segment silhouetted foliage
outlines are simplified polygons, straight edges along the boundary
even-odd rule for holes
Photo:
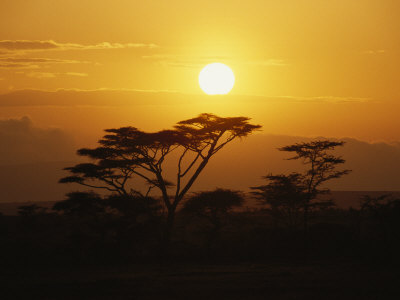
[[[53,210],[60,212],[66,215],[86,216],[93,215],[93,216],[105,212],[105,203],[103,199],[97,194],[93,192],[72,192],[67,194],[67,199],[62,201],[57,202],[53,207]]]
[[[192,217],[192,221],[198,223],[204,220],[206,221],[208,229],[207,228],[208,234],[207,243],[208,247],[213,246],[218,238],[222,229],[227,221],[230,213],[234,208],[240,208],[244,202],[244,197],[242,192],[218,188],[212,191],[206,191],[194,193],[189,199],[185,201],[182,210],[182,212]]]
[[[325,188],[321,188],[321,185],[330,180],[342,177],[350,172],[350,170],[336,170],[337,166],[344,163],[346,161],[340,157],[332,155],[328,151],[334,150],[338,146],[343,146],[344,142],[340,141],[319,140],[311,142],[299,143],[279,148],[280,151],[290,152],[296,155],[292,157],[288,160],[301,160],[307,169],[302,176],[302,179],[306,195],[304,203],[304,228],[306,235],[308,228],[308,215],[310,209],[329,206],[332,204],[328,202],[319,202],[315,200],[319,194],[329,193],[329,189]]]
[[[352,171],[347,169],[343,170],[336,170],[337,166],[344,163],[346,161],[340,157],[332,155],[328,151],[333,150],[338,146],[343,146],[345,142],[339,141],[340,142],[325,140],[311,141],[313,142],[298,143],[280,148],[279,151],[292,152],[296,155],[288,160],[301,160],[304,165],[308,168],[304,174],[304,183],[307,189],[307,193],[309,198],[308,201],[309,202],[316,198],[318,194],[328,193],[330,189],[324,188],[325,189],[320,188],[323,183],[330,180],[341,177]]]
[[[25,205],[21,206],[18,208],[18,212],[21,216],[26,218],[31,217],[42,214],[46,213],[47,209],[36,204],[31,204],[33,205]]]
[[[359,211],[359,234],[365,235],[365,230],[370,237],[375,240],[376,243],[380,243],[386,247],[388,252],[396,249],[394,242],[397,246],[400,242],[400,200],[393,197],[389,194],[384,194],[376,197],[364,196],[360,201],[361,207]]]
[[[78,154],[93,160],[89,163],[67,168],[72,174],[60,182],[75,182],[82,185],[108,190],[109,194],[98,194],[94,192],[75,192],[67,194],[66,199],[55,204],[52,212],[34,204],[21,207],[19,217],[4,216],[1,221],[0,249],[6,252],[5,256],[21,262],[62,262],[68,264],[125,264],[157,259],[164,260],[167,248],[171,259],[188,260],[208,259],[255,261],[288,258],[304,258],[304,254],[313,253],[313,258],[356,257],[378,260],[397,261],[400,248],[400,200],[387,195],[363,198],[360,208],[343,209],[330,207],[331,201],[321,201],[319,195],[327,193],[324,183],[347,174],[350,170],[338,170],[338,166],[345,162],[342,158],[329,153],[338,146],[343,146],[343,142],[319,141],[290,145],[279,150],[296,154],[291,159],[301,160],[307,169],[303,173],[271,174],[264,177],[267,183],[252,188],[252,195],[268,208],[242,209],[244,198],[243,192],[223,189],[199,192],[187,195],[191,187],[213,155],[234,139],[246,136],[260,127],[249,123],[247,118],[222,118],[209,114],[203,114],[198,117],[180,122],[171,130],[149,133],[130,127],[106,130],[107,134],[99,141],[100,147],[93,149],[79,149]],[[166,161],[176,161],[175,178],[166,178],[164,170]],[[146,191],[141,191],[136,184],[139,177],[149,185]],[[168,244],[173,223],[176,222],[172,244]],[[302,219],[304,224],[304,237],[299,228]]]
[[[348,174],[351,170],[336,170],[337,166],[345,162],[342,158],[330,154],[329,151],[334,150],[336,146],[341,146],[345,143],[326,140],[319,140],[305,143],[299,143],[279,148],[280,151],[295,153],[294,157],[289,158],[289,160],[301,160],[306,167],[305,173],[292,173],[288,175],[282,174],[276,175],[270,174],[262,178],[267,179],[267,184],[261,186],[251,187],[253,195],[263,203],[268,206],[267,210],[274,220],[275,228],[282,222],[287,228],[296,229],[300,222],[300,217],[302,215],[304,231],[304,248],[306,256],[308,251],[308,237],[309,217],[310,211],[314,212],[334,205],[332,201],[320,201],[317,197],[321,194],[329,193],[329,189],[320,187],[326,182],[332,179],[339,178],[344,175]]]
[[[124,127],[117,129],[106,129],[107,134],[99,142],[102,146],[94,149],[80,149],[77,154],[94,159],[97,163],[87,164],[80,164],[74,167],[67,168],[73,175],[60,179],[61,183],[73,182],[92,187],[101,188],[124,195],[140,195],[144,197],[148,196],[152,188],[157,188],[161,193],[164,204],[167,210],[166,239],[168,244],[174,220],[176,208],[212,157],[227,144],[237,138],[245,137],[262,126],[249,124],[249,118],[243,117],[229,117],[225,118],[210,114],[202,114],[198,117],[178,122],[173,130],[165,130],[153,133],[144,132],[132,127]],[[173,192],[169,193],[167,189],[173,186],[170,181],[166,179],[163,170],[164,163],[168,155],[174,151],[180,151],[177,167],[176,178]],[[149,186],[148,192],[144,195],[138,190],[126,191],[126,183],[134,176],[145,179]],[[93,181],[99,181],[102,185],[94,185]]]
[[[253,190],[252,194],[263,204],[267,204],[268,206],[267,210],[275,220],[275,224],[281,222],[286,226],[290,228],[295,228],[299,225],[301,216],[303,212],[307,197],[306,188],[303,183],[303,175],[298,173],[292,173],[288,175],[281,174],[279,175],[268,175],[262,178],[267,179],[267,184],[250,188]]]
[[[390,209],[394,208],[397,204],[398,201],[400,201],[399,199],[395,199],[390,195],[392,194],[384,194],[376,197],[374,197],[367,195],[363,196],[363,197],[360,202],[361,209],[359,210],[369,212],[376,214],[381,210]]]
[[[222,225],[223,220],[232,209],[241,207],[244,203],[244,199],[242,193],[238,191],[234,191],[227,189],[218,188],[212,191],[205,191],[196,193],[189,198],[184,204],[182,210],[185,213],[207,219],[214,227],[217,231]]]
[[[159,239],[160,220],[159,222],[160,208],[159,201],[149,197],[113,194],[103,197],[93,192],[74,192],[67,194],[67,199],[56,203],[53,208],[64,221],[63,230],[65,240],[70,246],[71,258],[90,261],[99,259],[106,259],[112,261],[117,261],[121,258],[133,258],[146,252],[150,254],[156,249]],[[90,256],[90,260],[86,258]]]
[[[95,149],[82,149],[78,150],[78,155],[82,156],[86,156],[95,161],[95,163],[83,163],[72,167],[64,168],[74,174],[71,176],[65,177],[60,180],[60,183],[75,183],[94,188],[105,189],[111,192],[115,192],[121,195],[128,195],[129,193],[126,188],[126,183],[132,176],[136,167],[139,162],[134,152],[129,158],[130,154],[126,151],[110,146],[108,147],[99,147]],[[134,193],[138,191],[130,191]]]
[[[165,223],[160,216],[159,203],[156,199],[131,199],[117,195],[102,197],[93,193],[82,194],[75,193],[58,205],[57,214],[50,211],[44,213],[38,212],[16,217],[4,216],[2,220],[1,249],[8,262],[49,264],[60,263],[81,265],[126,264],[164,259],[160,244]],[[194,193],[177,213],[174,243],[170,245],[171,260],[199,261],[206,260],[255,262],[304,258],[303,236],[299,230],[274,225],[275,220],[284,221],[286,216],[276,216],[261,209],[244,210],[239,206],[242,201],[235,191],[217,189],[210,191]],[[314,211],[310,219],[307,251],[316,259],[328,261],[332,259],[361,259],[366,262],[375,261],[398,262],[398,251],[400,251],[400,200],[389,196],[363,198],[362,207],[349,209],[332,208]],[[292,187],[289,183],[288,192],[282,187],[287,185],[286,179],[274,178],[279,183],[276,191],[272,184],[275,197],[267,199],[280,199],[279,190],[285,195],[290,195]]]
[[[130,216],[136,218],[140,216],[156,216],[160,215],[161,209],[160,201],[148,196],[144,197],[136,196],[128,196],[128,197],[117,195],[111,195],[107,197],[106,202],[109,209],[111,209],[113,213],[123,216]]]

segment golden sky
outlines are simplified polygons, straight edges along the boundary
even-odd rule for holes
[[[268,1],[204,0],[200,1],[178,0],[117,1],[57,0],[1,0],[0,5],[0,93],[5,95],[0,102],[0,118],[30,116],[37,124],[45,126],[74,127],[76,132],[86,121],[87,134],[101,128],[128,124],[151,130],[170,126],[175,122],[202,112],[211,112],[223,115],[246,115],[263,125],[267,133],[298,135],[350,136],[366,140],[400,140],[400,18],[400,0],[294,0]],[[200,90],[197,78],[202,66],[212,62],[221,62],[230,66],[235,73],[236,83],[231,93],[225,96],[207,96]],[[17,94],[29,103],[24,105],[3,104],[12,94],[26,89],[55,92],[52,103],[43,104],[29,93]],[[97,95],[100,102],[85,103],[86,97],[73,95],[62,105],[57,104],[58,89],[77,89],[76,93],[88,91],[101,92],[115,91],[113,96]],[[116,108],[114,102],[127,101],[127,92],[136,104],[119,103]]]

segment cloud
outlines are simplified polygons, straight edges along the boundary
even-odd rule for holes
[[[43,41],[35,40],[37,41],[27,40],[1,40],[0,43],[0,47],[1,49],[12,50],[43,50],[56,49],[60,46],[59,45],[53,41],[49,40],[50,41]]]
[[[87,77],[88,75],[87,73],[73,72],[67,72],[65,73],[58,73],[60,74],[72,76],[83,77]]]
[[[60,129],[54,128],[40,128],[34,125],[32,121],[29,117],[23,117],[19,119],[0,119],[0,148],[0,165],[5,165],[29,163],[40,162],[47,162],[69,160],[73,158],[75,150],[73,139]]]
[[[289,65],[284,61],[286,60],[278,59],[265,59],[267,60],[261,60],[249,61],[246,63],[250,65],[265,66],[285,66]]]
[[[373,55],[378,54],[382,54],[386,52],[385,50],[366,50],[368,51],[364,51],[361,53],[366,54]]]
[[[61,76],[72,76],[83,77],[87,77],[88,75],[87,73],[69,72],[62,73],[58,72],[28,72],[30,73],[26,73],[26,76],[34,78],[42,79],[45,78],[53,78]]]
[[[356,102],[370,102],[374,99],[369,98],[355,97],[347,97],[327,96],[307,97],[286,96],[282,96],[280,97],[276,97],[280,99],[285,99],[294,102],[326,102],[337,103]]]
[[[51,58],[33,57],[21,57],[20,54],[26,54],[30,52],[39,51],[66,50],[85,50],[108,49],[140,48],[146,48],[150,49],[158,47],[156,44],[132,43],[113,43],[105,42],[96,44],[88,45],[69,43],[60,43],[50,40],[46,41],[30,40],[2,40],[0,43],[0,55],[7,53],[8,57],[4,56],[0,56],[0,69],[7,69],[11,70],[18,69],[37,69],[43,66],[47,67],[52,64],[88,64],[93,62],[87,61]],[[82,73],[74,73],[79,75],[75,76],[87,76]],[[95,65],[99,65],[99,63],[94,63]]]
[[[0,69],[35,69],[39,68],[39,66],[35,64],[19,63],[7,63],[9,62],[4,63],[0,61]]]
[[[188,56],[180,55],[158,54],[152,55],[146,55],[142,56],[143,59],[150,60],[161,65],[175,67],[195,68],[199,68],[207,64],[215,62],[224,62],[228,64],[243,64],[247,65],[268,66],[287,66],[288,64],[282,59],[265,59],[257,60],[235,59],[231,57],[221,56]]]
[[[165,66],[177,67],[192,68],[200,68],[206,64],[218,61],[227,61],[229,57],[217,56],[186,56],[182,55],[162,54],[156,54],[152,55],[146,55],[141,57],[146,60],[150,60],[157,64]]]
[[[47,64],[60,63],[71,64],[86,63],[90,63],[89,61],[69,60],[62,59],[46,58],[32,58],[26,57],[28,58],[14,57],[6,57],[4,58],[0,58],[0,63],[2,62],[17,63],[43,63]]]
[[[15,90],[5,94],[0,94],[0,107],[13,107],[36,106],[57,106],[61,107],[82,106],[92,106],[96,107],[105,106],[131,106],[147,104],[152,105],[164,105],[189,102],[186,94],[170,91],[138,90],[126,90],[98,89],[92,90],[64,89],[54,91],[34,90]]]
[[[19,119],[0,119],[0,202],[27,201],[37,201],[56,200],[61,199],[69,187],[58,184],[57,182],[59,178],[66,176],[66,174],[62,169],[67,166],[71,165],[70,161],[76,161],[76,147],[71,136],[67,134],[63,130],[55,128],[42,128],[35,125],[29,117],[23,117]]]
[[[27,73],[25,74],[29,77],[41,79],[44,78],[55,78],[56,76],[56,74],[55,73],[47,72],[29,72],[31,73]]]
[[[210,97],[204,94],[190,94],[176,91],[156,90],[116,89],[100,89],[90,90],[68,89],[61,89],[56,91],[34,90],[14,90],[5,94],[0,94],[0,107],[44,106],[98,106],[108,106],[112,107],[119,106],[158,105],[195,104],[205,101],[209,101]],[[360,103],[373,101],[373,99],[365,98],[324,96],[314,97],[279,96],[275,97],[259,95],[235,95],[221,95],[220,98],[228,97],[232,101],[251,103],[286,103],[290,102],[297,103]],[[73,73],[49,73],[57,76],[85,76],[84,73]],[[51,78],[52,75],[44,74],[30,75],[45,78]]]
[[[40,58],[18,57],[0,57],[0,69],[37,69],[44,65],[46,67],[52,64],[87,64],[92,62],[87,61],[71,60],[62,59],[46,58]]]
[[[26,52],[27,51],[40,51],[63,50],[84,50],[107,49],[113,49],[136,48],[147,48],[151,49],[159,47],[155,44],[149,43],[150,44],[142,43],[116,43],[104,42],[96,44],[87,45],[72,43],[59,43],[52,40],[0,40],[0,48],[11,52],[18,51]]]

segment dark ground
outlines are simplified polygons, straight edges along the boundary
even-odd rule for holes
[[[338,262],[321,262],[316,261],[307,263],[285,262],[264,263],[212,264],[203,265],[190,263],[155,265],[142,265],[118,267],[69,267],[55,268],[43,267],[10,269],[2,269],[1,282],[6,286],[2,290],[2,299],[114,299],[259,299],[400,299],[398,272],[396,266],[368,265],[360,263]]]

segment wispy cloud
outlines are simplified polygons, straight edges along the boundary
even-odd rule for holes
[[[148,55],[142,56],[143,59],[148,60],[161,65],[175,67],[195,68],[199,68],[209,63],[218,62],[222,62],[234,64],[240,64],[260,66],[287,66],[288,64],[285,60],[281,59],[265,59],[251,60],[222,56],[188,56],[180,55],[158,54]]]
[[[58,73],[60,74],[72,76],[83,77],[87,77],[88,75],[87,73],[73,72],[67,72],[65,73]]]
[[[281,59],[267,59],[263,60],[257,60],[245,62],[250,65],[265,66],[287,66],[288,64],[285,60]]]
[[[35,69],[39,68],[39,66],[35,64],[25,63],[16,63],[4,62],[0,62],[0,69]]]
[[[46,58],[40,58],[18,57],[5,57],[0,59],[0,69],[36,69],[42,66],[47,66],[53,64],[87,64],[92,62],[87,61],[71,60],[62,59]]]
[[[219,56],[187,56],[183,55],[163,54],[156,54],[152,55],[148,55],[142,56],[143,59],[151,61],[154,63],[165,66],[177,67],[192,68],[199,68],[209,63],[220,61],[229,61],[229,57]]]
[[[29,72],[31,73],[26,73],[26,76],[34,78],[42,79],[43,78],[55,78],[56,76],[56,74],[55,73],[47,72]]]
[[[245,96],[258,102],[273,102],[277,101],[282,102],[282,101],[298,103],[353,103],[357,102],[361,103],[377,101],[377,100],[370,98],[343,96],[312,96],[308,97],[296,96],[273,96],[259,95],[250,94],[246,95],[239,95],[241,96]]]
[[[62,73],[52,72],[28,72],[30,73],[26,73],[25,72],[26,76],[39,79],[54,78],[60,76],[72,76],[83,77],[87,77],[88,75],[87,73],[69,72]]]
[[[89,61],[69,60],[62,59],[46,58],[31,58],[11,57],[3,57],[5,58],[0,58],[0,62],[22,63],[47,63],[45,64],[52,63],[65,63],[69,64],[86,63],[90,63]]]
[[[370,102],[374,100],[370,98],[354,97],[348,97],[328,96],[304,97],[292,96],[280,96],[282,97],[277,97],[275,98],[285,99],[296,102],[327,102],[336,103],[357,102]]]
[[[74,43],[59,43],[52,40],[0,40],[0,48],[9,51],[20,51],[24,52],[29,51],[38,51],[61,50],[84,50],[107,49],[113,49],[136,48],[156,48],[159,46],[152,43],[116,43],[104,42],[96,44],[87,45]]]
[[[0,107],[31,106],[73,106],[77,105],[96,106],[125,106],[148,105],[172,105],[194,103],[198,102],[211,99],[203,94],[190,94],[177,91],[155,90],[117,89],[112,89],[102,88],[93,90],[71,89],[60,89],[55,91],[37,90],[15,90],[5,94],[0,94]],[[365,103],[377,101],[369,98],[354,97],[318,96],[314,97],[280,96],[250,95],[230,95],[228,99],[239,102],[267,104],[268,103],[300,103],[304,104],[331,103],[338,104]],[[75,75],[63,73],[44,73],[38,74],[31,74],[37,78],[54,78],[51,76],[81,76],[76,74]],[[221,98],[225,97],[221,94]]]
[[[369,50],[361,52],[364,54],[374,55],[375,54],[381,54],[386,53],[386,51],[381,49],[382,50]]]

